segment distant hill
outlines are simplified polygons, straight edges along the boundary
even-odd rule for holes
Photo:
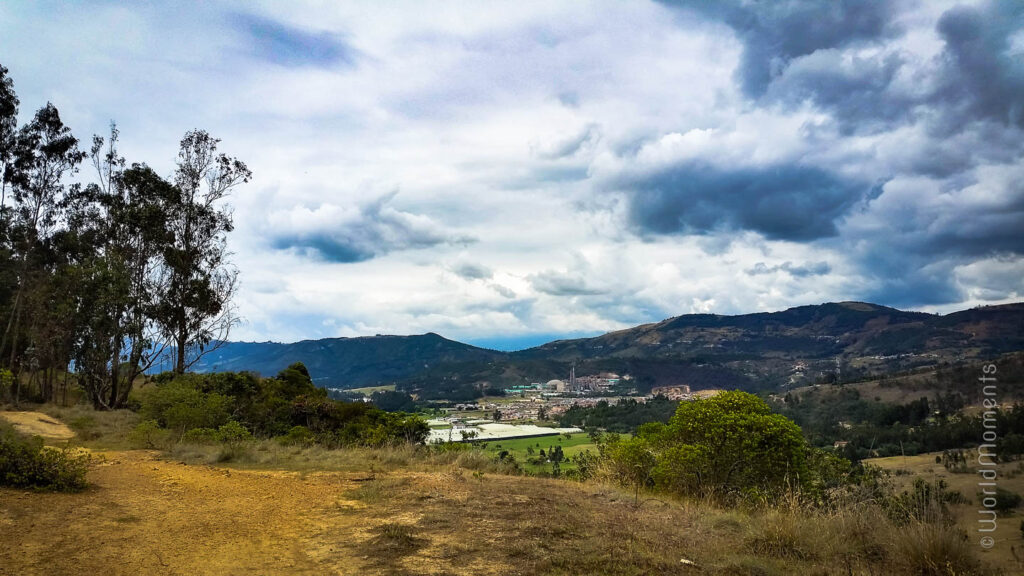
[[[423,335],[401,336],[385,336],[307,340],[288,344],[269,342],[259,343],[229,342],[204,357],[193,369],[198,372],[229,371],[252,371],[268,376],[273,375],[294,362],[304,362],[317,385],[335,387],[354,387],[405,380],[436,365],[446,363],[487,362],[504,357],[502,353],[484,349],[446,339],[433,333]]]
[[[289,344],[267,343],[229,343],[203,359],[197,371],[248,370],[271,375],[296,360],[305,363],[319,386],[352,387],[393,383],[427,397],[471,397],[483,388],[566,377],[573,362],[579,375],[607,371],[632,375],[632,384],[643,390],[655,385],[687,384],[694,388],[739,388],[752,390],[803,385],[820,381],[849,381],[874,375],[988,357],[1024,349],[1024,303],[976,308],[941,316],[858,302],[844,302],[798,307],[778,312],[737,315],[690,314],[589,338],[556,341],[518,352],[506,353],[479,348],[446,339],[436,334],[311,340]]]

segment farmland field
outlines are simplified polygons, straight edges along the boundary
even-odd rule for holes
[[[589,450],[596,452],[596,446],[587,433],[573,433],[568,439],[562,434],[557,435],[503,440],[494,440],[483,443],[484,449],[489,453],[496,455],[505,449],[520,462],[526,470],[531,472],[550,471],[550,464],[540,465],[527,463],[527,459],[536,458],[541,450],[548,452],[556,446],[561,446],[566,459],[560,466],[563,471],[568,469],[575,468],[575,464],[569,460],[577,454]],[[528,452],[528,447],[532,447],[534,454]]]
[[[386,391],[395,391],[396,387],[393,383],[390,385],[374,386],[368,387],[354,388],[346,390],[346,392],[351,392],[363,394],[367,396],[371,395],[375,392]]]

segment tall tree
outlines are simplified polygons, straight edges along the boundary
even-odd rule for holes
[[[10,235],[9,218],[10,214],[6,204],[9,179],[9,168],[13,155],[17,116],[19,102],[14,90],[13,83],[8,74],[8,69],[0,65],[0,319],[8,319],[14,296],[17,289],[17,258],[13,252],[12,239]],[[4,347],[7,342],[0,342],[0,366],[4,365]]]
[[[19,102],[13,87],[13,82],[8,76],[8,69],[0,65],[0,226],[2,226],[3,218],[3,209],[5,205],[8,180],[7,175],[7,168],[12,158],[17,121],[17,117]]]
[[[61,120],[57,109],[50,102],[36,113],[32,121],[20,129],[15,138],[11,165],[6,169],[14,200],[11,223],[12,244],[18,256],[17,286],[0,345],[0,351],[9,350],[9,366],[21,368],[15,363],[19,352],[19,337],[26,293],[33,284],[42,283],[45,279],[47,244],[59,220],[61,204],[66,190],[64,179],[75,172],[84,155],[78,148],[78,142]]]
[[[166,226],[167,207],[177,196],[175,188],[142,163],[129,166],[117,151],[118,129],[112,124],[109,138],[94,137],[91,156],[98,178],[76,197],[69,208],[69,234],[76,234],[84,245],[92,244],[92,251],[82,251],[88,257],[82,264],[82,284],[89,287],[81,293],[80,338],[76,341],[75,358],[80,382],[97,408],[118,408],[126,402],[135,378],[151,366],[159,353],[152,314],[161,293],[157,273],[168,237]]]
[[[243,162],[216,152],[219,141],[200,129],[187,133],[181,142],[174,179],[178,195],[169,207],[167,225],[172,239],[164,251],[165,295],[155,314],[164,334],[175,350],[173,371],[183,373],[203,355],[223,343],[237,320],[231,305],[231,299],[237,287],[237,272],[229,262],[225,235],[233,229],[231,212],[220,204],[232,188],[250,179],[251,173]]]

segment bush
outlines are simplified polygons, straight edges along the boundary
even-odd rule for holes
[[[183,442],[197,444],[214,444],[219,442],[218,430],[211,428],[194,428],[185,433],[182,439]]]
[[[216,438],[223,443],[231,445],[237,445],[253,439],[251,434],[244,426],[233,420],[219,427],[216,433]]]
[[[91,459],[87,453],[64,448],[45,447],[40,437],[26,438],[9,429],[0,429],[0,485],[56,491],[76,491],[87,487],[86,475]]]
[[[156,420],[150,419],[139,423],[129,434],[129,439],[134,446],[147,449],[160,449],[167,445],[169,437],[169,431],[162,429]]]
[[[313,385],[305,366],[296,362],[272,378],[262,378],[246,373],[192,374],[177,375],[161,374],[154,378],[155,386],[141,390],[139,396],[142,416],[160,428],[171,429],[181,440],[200,443],[222,442],[236,444],[247,441],[254,435],[263,438],[283,437],[281,443],[285,445],[319,443],[326,447],[359,446],[382,446],[423,443],[430,430],[419,416],[387,412],[364,402],[342,402],[329,399],[326,391]],[[155,447],[153,426],[147,425],[138,434],[147,447]]]
[[[1007,512],[1015,509],[1021,505],[1022,498],[1019,494],[997,486],[995,497],[995,510],[1002,512]]]
[[[140,393],[141,412],[144,418],[155,421],[163,427],[173,430],[178,430],[182,436],[189,430],[197,428],[216,428],[228,422],[230,402],[228,397],[215,392],[205,392],[199,388],[203,380],[195,375],[188,375],[146,389]]]
[[[897,538],[894,544],[897,560],[904,565],[907,573],[918,574],[924,576],[968,575],[981,574],[979,563],[972,553],[972,547],[963,531],[953,527],[941,524],[913,522],[899,531]]]
[[[841,480],[844,462],[837,458],[825,459],[811,451],[799,427],[786,417],[772,413],[768,405],[756,396],[743,392],[735,391],[722,393],[709,398],[680,403],[668,424],[650,423],[639,426],[634,440],[616,442],[613,435],[607,435],[603,455],[610,458],[613,465],[620,461],[616,474],[637,486],[649,481],[661,489],[674,493],[758,500],[775,497],[795,487],[818,493]]]
[[[284,435],[277,438],[278,443],[287,446],[306,446],[314,443],[314,435],[309,429],[304,426],[294,426]]]

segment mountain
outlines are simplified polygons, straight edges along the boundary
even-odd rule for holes
[[[687,384],[694,388],[739,388],[753,390],[800,385],[820,381],[841,381],[1024,350],[1024,303],[981,307],[945,315],[910,312],[863,302],[841,302],[797,307],[778,312],[738,315],[690,314],[589,338],[554,341],[535,348],[509,353],[488,350],[448,340],[436,334],[311,340],[289,344],[267,343],[228,343],[202,360],[198,371],[249,370],[272,375],[295,360],[305,363],[320,386],[351,387],[392,383],[426,397],[471,398],[487,385],[497,386],[567,377],[571,365],[576,364],[578,375],[609,371],[633,376],[632,384],[643,390],[655,385]]]
[[[487,362],[503,357],[502,353],[480,348],[446,339],[434,333],[403,336],[385,336],[307,340],[288,344],[269,342],[260,343],[228,342],[204,357],[193,369],[198,372],[229,371],[250,371],[272,376],[295,361],[305,364],[317,385],[332,387],[354,387],[394,382],[407,379],[437,364]]]

